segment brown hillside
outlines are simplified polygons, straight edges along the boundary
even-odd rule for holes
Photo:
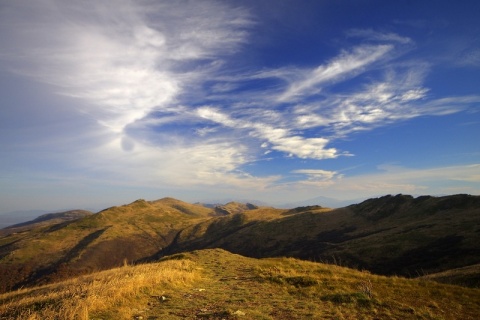
[[[329,210],[318,207],[305,207],[305,211],[297,210],[286,211],[285,215],[269,221],[248,220],[242,215],[235,215],[217,220],[203,223],[202,227],[190,227],[182,232],[177,242],[173,244],[170,252],[219,247],[234,252],[253,257],[291,256],[309,260],[322,261],[368,270],[379,274],[412,276],[416,276],[480,263],[480,232],[478,228],[480,224],[480,196],[459,195],[443,197],[424,197],[414,198],[410,196],[398,195],[368,200],[359,204],[336,210]],[[184,234],[188,230],[195,230],[199,228],[202,232]]]
[[[63,319],[99,319],[108,320],[131,319],[281,319],[402,319],[466,319],[477,319],[480,312],[480,290],[441,284],[429,281],[379,276],[342,267],[287,258],[252,259],[217,249],[190,252],[167,257],[156,263],[122,267],[96,273],[49,285],[0,294],[0,313],[2,319],[40,319],[44,320]]]
[[[13,233],[24,232],[35,228],[55,225],[59,228],[64,226],[70,222],[88,216],[92,214],[92,212],[84,210],[71,210],[63,212],[44,214],[40,216],[33,220],[9,226],[3,229],[0,229],[0,237],[2,237]]]
[[[258,209],[259,207],[255,205],[249,203],[243,204],[245,203],[232,202],[230,202],[224,205],[215,206],[215,210],[217,214],[222,215],[235,214],[242,213],[246,211],[251,210]]]
[[[89,272],[106,269],[121,265],[126,261],[135,261],[152,255],[169,245],[180,230],[188,226],[210,218],[214,214],[214,210],[199,206],[193,205],[170,198],[166,198],[156,201],[150,202],[143,200],[138,200],[128,205],[110,208],[64,225],[45,226],[41,225],[25,232],[15,233],[0,237],[0,291],[11,290],[22,286],[54,281]]]
[[[0,291],[6,291],[25,286],[47,283],[94,271],[108,269],[125,263],[157,260],[169,254],[207,248],[221,248],[250,257],[264,257],[289,256],[309,260],[321,261],[368,270],[380,274],[414,276],[440,272],[480,263],[480,233],[478,227],[480,220],[480,197],[461,195],[442,197],[418,197],[398,195],[367,200],[357,205],[335,210],[314,206],[285,210],[264,207],[243,209],[239,204],[230,205],[230,211],[238,208],[239,212],[218,216],[214,209],[187,203],[170,198],[153,201],[138,200],[130,204],[111,208],[64,225],[40,226],[30,230],[0,237]],[[469,273],[469,278],[474,279],[476,275]]]

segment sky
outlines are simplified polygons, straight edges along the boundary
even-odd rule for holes
[[[37,209],[88,208],[99,209],[140,199],[153,200],[168,196],[191,202],[219,199],[251,199],[273,204],[291,203],[321,196],[342,200],[370,198],[387,194],[440,195],[463,193],[480,195],[480,2],[474,0],[444,1],[320,0],[140,1],[116,0],[104,1],[4,0],[0,2],[0,212]]]

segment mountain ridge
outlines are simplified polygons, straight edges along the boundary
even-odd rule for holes
[[[164,198],[153,201],[137,200],[129,204],[109,208],[61,226],[46,225],[23,232],[0,237],[0,291],[8,291],[19,287],[54,282],[98,270],[110,269],[126,263],[137,263],[157,260],[168,255],[195,250],[219,248],[254,258],[284,256],[334,263],[387,275],[417,276],[421,272],[436,273],[479,263],[480,253],[477,244],[480,236],[475,227],[480,221],[480,196],[456,195],[441,197],[415,197],[402,195],[388,195],[338,209],[324,208],[320,206],[303,207],[292,210],[253,206],[245,204],[231,203],[228,214],[220,214],[213,209],[171,198]]]

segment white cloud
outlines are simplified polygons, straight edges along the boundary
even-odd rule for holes
[[[299,80],[293,81],[285,91],[276,100],[280,102],[284,102],[298,99],[305,95],[309,96],[320,91],[319,85],[328,82],[336,81],[350,77],[361,71],[361,69],[385,56],[388,52],[392,50],[394,46],[388,45],[379,45],[377,46],[360,46],[353,49],[352,52],[342,52],[341,54],[326,65],[322,65],[312,70],[303,72]]]
[[[473,48],[475,49],[465,50],[462,54],[458,60],[458,64],[465,66],[472,67],[480,67],[480,48]]]
[[[247,130],[250,136],[263,140],[267,140],[271,149],[283,152],[291,156],[295,156],[299,158],[323,159],[334,158],[338,156],[336,148],[325,148],[330,140],[323,138],[308,138],[298,135],[292,134],[291,130],[286,128],[276,127],[269,123],[253,122],[241,119],[234,119],[218,110],[211,107],[202,107],[197,110],[197,114],[203,118],[220,124],[226,127],[241,130]],[[263,142],[262,147],[266,146]]]
[[[339,199],[363,199],[374,196],[403,193],[418,195],[423,194],[435,195],[459,193],[479,194],[478,182],[480,182],[480,163],[471,165],[464,165],[428,168],[408,168],[396,166],[380,166],[376,172],[353,175],[341,175],[337,172],[303,169],[294,171],[294,173],[307,174],[307,179],[282,184],[278,183],[275,188],[280,200],[282,195],[286,196],[291,193],[302,194],[305,199],[317,197],[318,194]],[[313,179],[316,174],[320,175],[318,180]]]
[[[230,143],[205,140],[194,145],[179,145],[155,146],[149,145],[136,141],[134,149],[127,152],[118,146],[122,143],[113,138],[108,144],[101,145],[87,152],[91,156],[87,159],[83,158],[77,165],[89,171],[93,168],[97,173],[97,179],[104,179],[108,181],[116,181],[120,185],[156,187],[160,183],[171,188],[181,188],[187,186],[191,188],[206,186],[218,188],[225,187],[242,189],[261,190],[275,182],[279,177],[271,176],[261,178],[252,176],[237,170],[241,166],[251,160],[247,158],[246,146]]]
[[[280,136],[275,133],[270,134],[277,129],[265,130],[262,132],[262,136],[267,139],[272,145],[271,149],[284,152],[292,156],[304,159],[326,159],[335,158],[339,155],[335,148],[325,148],[329,141],[323,138],[306,138],[299,136],[291,135],[293,136]]]
[[[321,101],[297,106],[293,109],[294,119],[297,127],[306,129],[317,128],[322,128],[327,138],[332,139],[345,136],[361,130],[368,130],[421,116],[440,116],[461,111],[480,101],[480,96],[469,96],[432,99],[428,97],[429,89],[421,86],[427,69],[420,65],[409,67],[402,72],[389,71],[383,81],[374,82],[356,91],[329,94]]]
[[[8,29],[15,37],[2,42],[10,47],[7,52],[15,63],[17,72],[61,88],[60,93],[88,101],[89,107],[86,111],[101,124],[115,132],[122,132],[128,124],[144,117],[153,110],[169,108],[186,86],[198,76],[192,69],[182,70],[181,64],[202,59],[211,59],[234,49],[246,38],[243,29],[250,24],[247,14],[239,9],[231,9],[219,3],[207,2],[189,2],[187,7],[185,2],[161,2],[153,5],[146,2],[116,1],[114,5],[105,2],[91,1],[39,1],[27,4],[21,0],[9,5],[8,15],[2,15],[2,27]],[[22,51],[21,57],[15,54]]]
[[[402,44],[407,44],[413,42],[410,38],[399,35],[395,33],[385,33],[370,29],[352,29],[346,32],[348,37],[354,37],[363,38],[369,40],[384,42],[396,42]]]
[[[297,170],[293,170],[292,173],[295,173],[307,175],[309,178],[309,180],[320,181],[327,181],[331,180],[335,177],[342,177],[335,171],[324,170],[318,169],[299,169]]]
[[[412,89],[407,91],[400,96],[399,99],[403,102],[411,101],[414,100],[418,100],[424,97],[428,91],[428,89],[424,88],[415,88],[417,89]]]
[[[134,181],[152,185],[160,180],[171,185],[229,183],[240,186],[246,183],[252,186],[268,180],[245,176],[235,170],[246,162],[249,154],[243,145],[225,141],[188,141],[188,135],[177,140],[172,135],[164,145],[154,146],[151,139],[161,135],[152,128],[193,119],[189,106],[176,104],[180,95],[184,94],[185,87],[189,89],[204,81],[204,77],[222,64],[217,60],[236,50],[246,38],[245,30],[251,23],[248,13],[244,10],[213,1],[193,2],[158,2],[119,0],[114,4],[95,1],[39,1],[31,2],[19,0],[5,6],[1,19],[2,59],[9,61],[14,72],[52,86],[54,92],[83,102],[72,104],[77,107],[81,104],[84,113],[100,125],[95,128],[88,126],[83,130],[102,132],[102,140],[92,140],[76,146],[83,149],[62,156],[63,160],[97,176],[105,175],[114,180]],[[214,128],[191,130],[201,137],[214,132]],[[52,142],[46,148],[72,148],[72,146],[56,145]],[[162,112],[162,117],[146,117],[151,111]],[[91,136],[89,132],[82,132],[85,137]],[[84,125],[83,121],[77,121],[77,125]],[[76,135],[82,129],[76,128]]]
[[[330,159],[351,154],[335,148],[335,142],[360,130],[369,130],[419,116],[445,115],[460,111],[480,101],[480,95],[436,98],[424,84],[430,65],[421,61],[409,62],[395,60],[412,41],[394,33],[383,33],[371,30],[351,30],[348,36],[362,39],[362,44],[347,48],[326,62],[303,68],[292,66],[266,70],[233,70],[225,60],[248,40],[246,30],[253,25],[247,11],[219,1],[137,1],[119,0],[114,3],[98,1],[37,1],[17,0],[2,5],[0,16],[0,57],[17,73],[48,85],[63,96],[56,103],[32,104],[22,108],[18,118],[42,108],[55,119],[71,119],[42,138],[28,135],[31,152],[43,161],[45,168],[51,170],[59,163],[68,174],[80,167],[80,175],[136,186],[201,187],[247,190],[330,187],[332,192],[388,192],[429,190],[426,182],[440,181],[444,169],[451,181],[478,182],[478,167],[443,168],[426,170],[403,169],[396,173],[391,171],[349,178],[335,170],[300,169],[289,172],[306,179],[284,185],[280,176],[257,177],[244,171],[247,165],[268,154],[315,160]],[[54,118],[57,108],[81,108],[84,113],[82,120],[77,120],[78,114]],[[360,80],[354,89],[344,90],[344,81],[354,81]],[[14,167],[15,157],[8,155],[9,168]],[[94,119],[94,125],[84,119]],[[474,63],[477,55],[471,55]]]

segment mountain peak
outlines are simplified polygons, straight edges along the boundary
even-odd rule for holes
[[[257,209],[260,207],[250,203],[241,203],[233,201],[223,205],[215,206],[215,212],[220,215],[224,215],[241,213],[245,211]]]

